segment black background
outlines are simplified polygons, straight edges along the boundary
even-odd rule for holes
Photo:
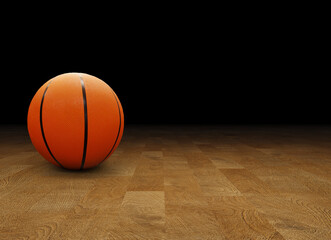
[[[41,18],[28,18],[4,29],[2,49],[1,108],[1,123],[25,123],[29,104],[35,93],[44,82],[57,75],[67,72],[83,72],[96,76],[108,83],[118,95],[124,110],[126,123],[166,124],[171,123],[231,124],[290,123],[298,124],[317,123],[331,123],[329,115],[329,90],[324,73],[327,67],[324,61],[323,32],[307,19],[283,13],[248,14],[231,14],[227,15],[217,12],[201,14],[196,8],[193,13],[181,12],[157,12],[131,15],[123,11],[116,17],[99,14],[93,15],[93,21],[89,18],[81,18],[68,22],[51,21],[44,23]],[[50,18],[61,18],[54,15]]]

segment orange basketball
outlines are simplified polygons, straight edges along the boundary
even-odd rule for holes
[[[103,81],[93,76],[82,73],[67,73],[54,77],[47,82],[37,91],[30,104],[28,114],[28,129],[31,140],[38,152],[47,160],[57,166],[69,169],[86,169],[94,167],[106,160],[112,154],[119,144],[123,133],[124,125],[124,116],[122,106],[115,92]]]

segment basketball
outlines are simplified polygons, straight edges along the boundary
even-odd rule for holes
[[[108,84],[98,78],[88,74],[82,73],[66,73],[57,76],[49,80],[37,91],[32,100],[29,107],[27,121],[28,130],[31,141],[38,152],[48,161],[59,167],[78,170],[91,168],[96,166],[104,161],[115,151],[121,140],[124,128],[124,113],[120,102],[116,94]]]

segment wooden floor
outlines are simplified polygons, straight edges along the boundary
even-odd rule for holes
[[[94,169],[81,172],[69,171],[58,168],[47,162],[35,151],[28,137],[25,127],[3,126],[0,132],[0,239],[164,239],[168,240],[247,239],[306,239],[331,240],[331,127],[259,126],[145,126],[127,126],[122,141],[114,154],[102,165]]]

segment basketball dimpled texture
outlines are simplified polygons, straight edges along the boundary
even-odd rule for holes
[[[30,138],[34,146],[41,155],[48,161],[57,166],[69,169],[86,169],[94,167],[107,159],[115,150],[119,144],[122,137],[124,126],[124,116],[122,107],[120,102],[114,91],[103,81],[91,75],[80,73],[67,73],[55,77],[46,82],[37,92],[30,103],[27,122]]]

